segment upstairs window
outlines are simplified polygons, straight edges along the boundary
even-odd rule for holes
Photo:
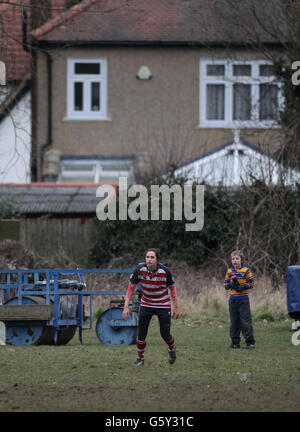
[[[200,127],[220,127],[224,128],[245,127],[255,128],[260,127],[278,127],[279,112],[283,105],[283,98],[281,90],[281,83],[277,81],[274,75],[272,63],[260,60],[248,61],[204,60],[200,60]]]
[[[67,119],[90,120],[101,120],[106,119],[107,115],[107,64],[106,59],[68,59],[67,74]]]

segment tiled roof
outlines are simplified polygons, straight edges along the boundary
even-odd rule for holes
[[[0,60],[4,61],[6,65],[7,81],[18,81],[29,71],[30,65],[30,54],[24,50],[22,43],[22,8],[11,5],[2,5],[1,14],[1,21],[0,30],[1,34],[0,51]]]
[[[24,215],[59,214],[96,215],[96,206],[102,199],[96,196],[96,190],[102,184],[89,184],[47,183],[33,183],[31,184],[0,184],[0,203],[3,199],[7,203],[15,205],[19,212]]]
[[[6,63],[7,82],[16,81],[20,81],[31,68],[31,55],[23,48],[23,12],[27,11],[28,27],[28,32],[40,25],[50,18],[62,14],[65,10],[65,6],[66,0],[50,0],[44,8],[39,2],[31,3],[37,7],[31,7],[30,2],[33,0],[22,0],[22,2],[13,2],[0,5],[0,60]]]
[[[242,20],[256,31],[262,32],[261,28],[255,29],[255,21],[249,10],[249,3],[256,5],[256,12],[267,28],[272,25],[271,16],[275,18],[277,25],[283,25],[280,9],[276,8],[277,0],[245,0],[235,2],[236,8],[231,7],[229,2],[218,0],[107,0],[86,0],[60,16],[47,23],[32,33],[33,44],[43,41],[50,43],[66,42],[81,43],[161,43],[203,44],[208,43],[237,43],[252,42],[246,27],[241,24]],[[277,42],[276,38],[268,32],[263,32],[260,39],[265,42]]]

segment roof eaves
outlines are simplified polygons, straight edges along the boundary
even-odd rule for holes
[[[82,40],[46,40],[32,39],[31,42],[32,46],[37,46],[41,48],[50,47],[69,47],[73,46],[86,47],[111,46],[161,46],[176,47],[180,46],[200,48],[222,48],[226,47],[241,48],[245,48],[254,49],[254,42],[232,41],[190,41],[182,40],[184,41],[158,40]],[[262,45],[275,48],[281,47],[284,45],[279,42],[264,42]]]
[[[212,150],[205,153],[200,156],[193,159],[179,166],[178,169],[181,169],[193,163],[203,159],[207,157],[217,153],[234,144],[234,141],[230,141],[223,144]],[[260,148],[253,144],[241,138],[240,139],[240,144],[241,144],[263,155],[266,155]],[[270,157],[272,156],[267,155]]]

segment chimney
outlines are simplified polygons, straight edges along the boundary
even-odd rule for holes
[[[51,149],[44,153],[43,171],[42,175],[43,179],[43,182],[56,182],[59,175],[59,171],[60,159],[61,152],[55,149]]]

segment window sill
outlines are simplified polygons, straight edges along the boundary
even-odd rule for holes
[[[256,122],[251,121],[247,122],[238,122],[227,124],[229,123],[211,122],[203,122],[198,125],[198,129],[208,128],[217,129],[236,129],[234,128],[243,129],[280,129],[281,125],[272,121],[268,122]]]
[[[77,117],[67,116],[69,117],[65,117],[64,116],[63,121],[69,122],[67,121],[83,122],[85,121],[90,122],[111,121],[112,121],[112,119],[107,117]]]

